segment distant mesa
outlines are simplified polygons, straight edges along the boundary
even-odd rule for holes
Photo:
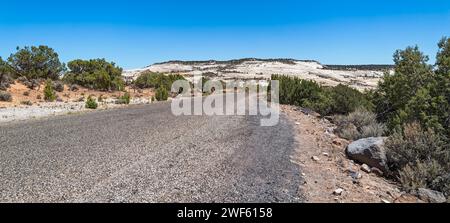
[[[198,75],[202,75],[214,79],[226,81],[235,80],[247,80],[251,79],[260,80],[268,80],[272,74],[280,74],[299,77],[303,79],[313,80],[323,85],[330,86],[334,86],[340,84],[344,84],[360,90],[371,89],[376,87],[380,78],[387,72],[389,72],[393,69],[393,65],[379,65],[375,64],[363,65],[324,65],[315,60],[277,59],[242,58],[244,59],[223,60],[225,61],[215,60],[185,61],[175,60],[153,64],[144,68],[124,71],[123,76],[130,81],[137,78],[142,72],[151,72],[173,74],[180,74],[188,78]]]

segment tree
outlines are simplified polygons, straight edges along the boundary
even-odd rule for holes
[[[8,88],[10,83],[12,79],[11,78],[11,71],[9,66],[0,56],[0,90],[6,90],[6,88]]]
[[[373,99],[376,106],[376,111],[381,121],[387,122],[390,129],[401,128],[402,124],[408,120],[413,119],[405,110],[407,106],[419,91],[420,89],[429,87],[434,82],[434,76],[432,66],[428,65],[428,57],[421,52],[417,46],[415,47],[409,47],[404,50],[398,50],[394,55],[395,68],[393,74],[386,73],[381,81],[380,81],[378,89],[374,92]]]
[[[333,102],[333,107],[331,113],[336,114],[347,114],[352,112],[359,108],[364,108],[368,110],[372,110],[373,106],[368,99],[367,95],[357,90],[345,85],[340,84],[335,87],[331,88],[331,95]]]
[[[172,74],[166,75],[161,73],[147,72],[143,72],[133,83],[133,85],[139,88],[157,88],[164,87],[167,91],[171,91],[172,84],[177,80],[185,80],[185,78],[181,75],[176,74]]]
[[[106,90],[124,90],[125,83],[121,75],[122,73],[122,68],[116,66],[114,62],[108,62],[104,59],[100,59],[82,60],[79,59],[68,62],[69,72],[64,75],[64,81],[70,84],[77,84],[86,87],[95,89]]]
[[[0,77],[5,76],[10,73],[10,68],[6,61],[3,60],[1,56],[0,59],[0,75],[3,75],[1,76]]]
[[[450,38],[445,37],[438,43],[439,50],[437,54],[436,61],[436,85],[432,90],[431,88],[433,94],[440,99],[439,102],[439,110],[438,115],[442,124],[443,128],[446,129],[446,133],[450,136]]]
[[[29,79],[40,79],[38,78],[57,80],[62,74],[65,70],[65,65],[60,62],[58,54],[51,48],[47,46],[33,46],[31,47],[25,47],[22,49],[17,46],[17,52],[9,57],[8,61],[12,69],[16,76],[23,76]]]

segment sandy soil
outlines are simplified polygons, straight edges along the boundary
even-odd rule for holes
[[[338,202],[341,203],[390,203],[421,202],[413,196],[400,191],[399,187],[395,183],[373,173],[367,173],[361,170],[361,166],[348,159],[345,154],[345,148],[349,143],[347,140],[341,139],[332,133],[335,125],[324,119],[320,119],[311,115],[307,115],[295,107],[291,106],[282,105],[281,108],[288,116],[295,125],[297,149],[295,154],[292,158],[296,163],[300,165],[305,182],[301,187],[306,197],[307,202],[320,203]],[[335,191],[340,189],[343,191],[339,196]]]
[[[44,85],[42,85],[38,88],[32,90],[28,88],[24,85],[18,82],[15,83],[6,91],[12,94],[13,100],[12,102],[0,102],[0,108],[24,106],[21,102],[29,101],[36,105],[45,103],[44,98],[43,89],[44,91]],[[91,90],[86,88],[80,87],[78,91],[69,91],[68,86],[65,86],[63,92],[56,92],[57,96],[64,102],[76,102],[82,97],[87,98],[90,94],[97,99],[100,95],[104,99],[115,98],[123,95],[125,93],[117,91],[110,92]],[[127,87],[127,91],[129,92],[132,98],[151,98],[154,94],[153,89],[144,89],[139,92],[134,90]],[[28,96],[24,95],[28,91]],[[38,100],[38,94],[41,97]]]
[[[45,102],[44,99],[43,92],[44,86],[42,85],[38,88],[32,90],[20,83],[16,82],[6,91],[12,94],[13,100],[10,102],[0,102],[0,122],[6,122],[18,120],[23,120],[31,118],[37,118],[52,115],[56,115],[88,111],[85,107],[85,100],[89,95],[97,99],[101,96],[103,101],[98,103],[99,105],[98,109],[106,109],[123,106],[115,104],[116,98],[122,96],[125,92],[114,91],[116,92],[108,92],[92,90],[81,87],[76,91],[70,91],[67,85],[63,92],[56,92],[59,99],[54,102]],[[131,97],[130,104],[139,104],[151,102],[151,97],[155,95],[152,89],[136,90],[127,88],[126,90],[130,93]],[[25,102],[31,102],[31,104],[25,104]]]

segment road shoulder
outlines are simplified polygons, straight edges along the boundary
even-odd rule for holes
[[[301,174],[304,179],[301,189],[307,202],[318,203],[361,203],[359,202],[370,203],[417,202],[415,198],[401,191],[397,185],[390,181],[378,176],[373,173],[367,173],[361,170],[361,166],[348,159],[345,154],[345,148],[349,142],[340,138],[333,134],[334,125],[325,119],[321,119],[304,113],[299,109],[293,106],[281,105],[281,110],[294,125],[296,147],[296,151],[293,159],[301,168]]]

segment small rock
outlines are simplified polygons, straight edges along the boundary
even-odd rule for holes
[[[371,168],[366,164],[362,164],[362,165],[360,169],[365,172],[368,173],[372,172],[371,171]]]
[[[322,155],[328,157],[329,157],[329,153],[325,152],[323,152]]]
[[[312,156],[312,158],[311,159],[315,161],[320,161],[320,158],[316,156]]]
[[[337,189],[333,192],[334,195],[338,195],[339,196],[343,193],[343,189],[339,188]]]
[[[300,123],[299,122],[295,122],[296,125],[300,125]]]
[[[332,141],[332,145],[333,144],[337,146],[341,146],[342,144],[339,140],[335,139]]]
[[[432,203],[445,203],[447,199],[445,197],[441,192],[423,188],[420,188],[417,190],[417,194],[419,198],[420,199],[427,202]]]
[[[330,127],[326,128],[325,132],[331,134],[335,133],[334,132],[334,128]]]
[[[361,183],[360,180],[356,179],[352,179],[352,183],[358,185],[362,184]]]
[[[423,203],[425,202],[419,199],[415,196],[411,194],[406,193],[402,193],[401,195],[394,199],[394,203]]]
[[[384,172],[379,169],[375,167],[372,167],[371,170],[372,173],[374,173],[379,176],[383,176]]]
[[[385,199],[381,199],[381,202],[386,203],[391,203],[391,202]]]
[[[356,180],[357,179],[361,179],[362,178],[362,174],[358,172],[352,171],[351,170],[350,175],[351,177]]]

